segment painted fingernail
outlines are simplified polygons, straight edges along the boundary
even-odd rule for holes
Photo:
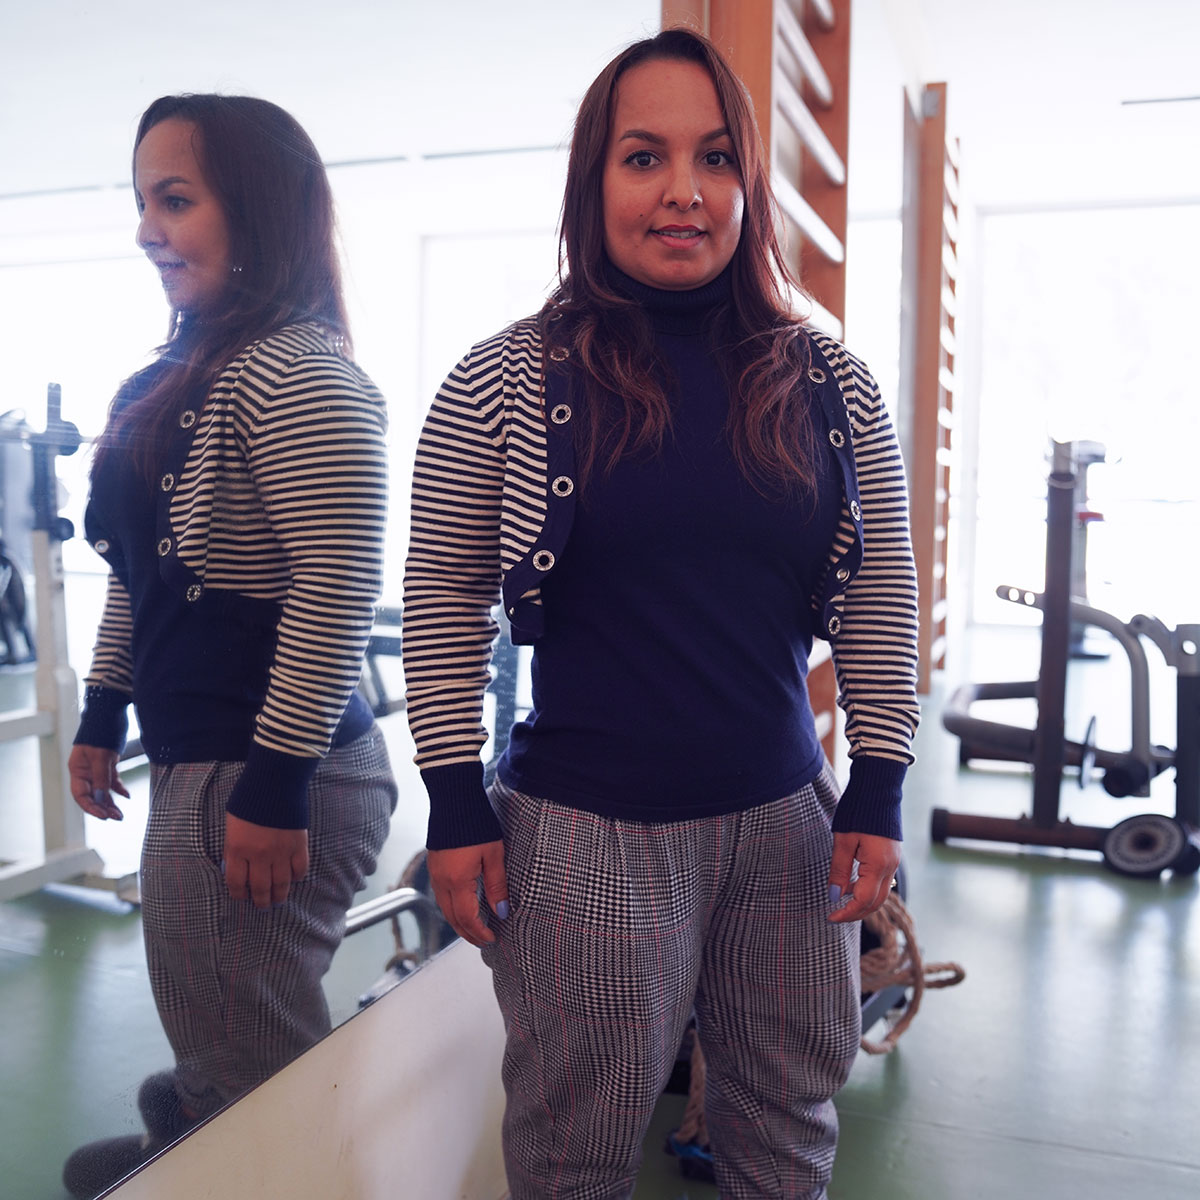
[[[835,884],[830,884],[828,894],[830,906],[835,906],[840,902],[842,895],[842,890],[840,886]]]
[[[497,917],[501,920],[507,920],[509,915],[510,909],[508,900],[501,900],[496,903],[495,910]]]
[[[105,803],[106,794],[104,789],[98,788],[93,790],[92,797],[93,801],[98,804],[102,804]]]

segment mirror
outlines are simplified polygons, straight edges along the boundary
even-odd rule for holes
[[[62,384],[63,416],[88,437],[98,433],[115,386],[141,364],[163,335],[167,312],[154,271],[132,242],[136,223],[128,167],[137,117],[155,96],[189,90],[255,94],[282,104],[305,126],[328,164],[339,212],[356,357],[388,398],[393,497],[383,603],[398,604],[407,531],[408,470],[424,410],[443,376],[470,344],[538,306],[553,278],[566,142],[579,95],[616,48],[658,26],[655,0],[616,0],[605,5],[565,5],[549,0],[455,0],[447,5],[348,0],[331,20],[328,5],[297,0],[284,23],[263,0],[154,14],[128,0],[97,6],[78,0],[57,0],[6,14],[3,75],[10,100],[21,97],[20,113],[0,126],[4,181],[0,197],[0,322],[7,350],[0,361],[0,413],[18,408],[36,430],[44,426],[47,382]],[[0,1074],[0,1166],[6,1195],[59,1196],[62,1162],[79,1144],[139,1128],[135,1095],[142,1080],[172,1062],[147,986],[139,914],[109,892],[52,888],[0,905]],[[392,887],[424,838],[426,808],[402,711],[382,719],[401,796],[388,844],[360,903]],[[0,746],[0,860],[38,858],[42,847],[37,744],[28,738]],[[86,673],[104,590],[103,564],[79,538],[63,544],[70,664],[80,681]],[[335,1022],[353,1016],[360,996],[379,980],[394,949],[387,921],[347,938],[335,957],[326,988]],[[123,824],[88,821],[87,837],[113,878],[136,872],[149,772],[132,764],[126,772],[133,797]],[[62,511],[81,531],[89,455],[58,459]],[[0,712],[33,704],[32,667],[0,668]],[[393,696],[403,690],[395,661],[379,664]],[[29,585],[32,563],[14,532],[16,557]],[[5,511],[13,531],[21,522],[19,500]]]

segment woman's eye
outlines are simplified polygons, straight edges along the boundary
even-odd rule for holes
[[[164,207],[171,212],[177,212],[185,208],[188,202],[185,198],[178,196],[168,196],[163,199]]]
[[[710,150],[704,156],[705,165],[715,167],[733,164],[733,160],[732,155],[725,151],[721,150]]]
[[[641,168],[646,168],[652,165],[655,160],[654,156],[651,152],[643,150],[635,152],[626,158],[626,163]]]

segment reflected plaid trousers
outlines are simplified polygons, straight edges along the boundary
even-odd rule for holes
[[[327,754],[310,784],[309,871],[282,906],[263,910],[229,897],[222,871],[226,803],[243,764],[215,762],[157,765],[152,768],[151,805],[141,864],[143,924],[151,986],[165,1032],[176,1057],[176,1088],[186,1106],[205,1117],[281,1068],[330,1030],[330,1017],[321,981],[344,934],[346,911],[374,869],[397,799],[383,736],[375,725],[358,739]]]

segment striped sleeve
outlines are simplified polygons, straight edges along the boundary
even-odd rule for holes
[[[828,355],[847,402],[862,516],[863,559],[844,595],[839,636],[832,643],[840,706],[845,712],[851,764],[850,779],[835,818],[835,829],[900,837],[900,798],[905,769],[913,760],[910,746],[921,715],[916,695],[917,642],[917,585],[911,543],[905,470],[895,430],[876,383],[863,364],[839,345]],[[853,534],[849,514],[844,512],[839,536]]]
[[[452,371],[436,395],[419,440],[413,472],[410,546],[405,567],[403,645],[409,723],[417,750],[416,760],[431,799],[428,846],[433,850],[497,840],[501,832],[484,793],[480,752],[487,736],[482,723],[482,707],[497,626],[491,614],[501,594],[501,523],[506,455],[504,377],[507,334],[501,334],[475,347]]]
[[[104,608],[89,670],[84,680],[85,691],[79,726],[74,739],[76,743],[120,751],[124,746],[128,725],[127,709],[132,697],[132,657],[131,653],[132,619],[128,595],[115,574],[109,574]]]
[[[274,540],[287,561],[288,575],[264,704],[257,718],[252,749],[228,809],[237,816],[273,825],[287,793],[306,780],[326,750],[358,679],[380,589],[387,508],[386,418],[383,398],[354,364],[334,353],[289,353],[286,340],[264,342],[247,361],[236,386],[235,430],[248,471]],[[242,567],[241,590],[254,592],[253,566]],[[242,563],[253,564],[253,547],[242,546]]]

